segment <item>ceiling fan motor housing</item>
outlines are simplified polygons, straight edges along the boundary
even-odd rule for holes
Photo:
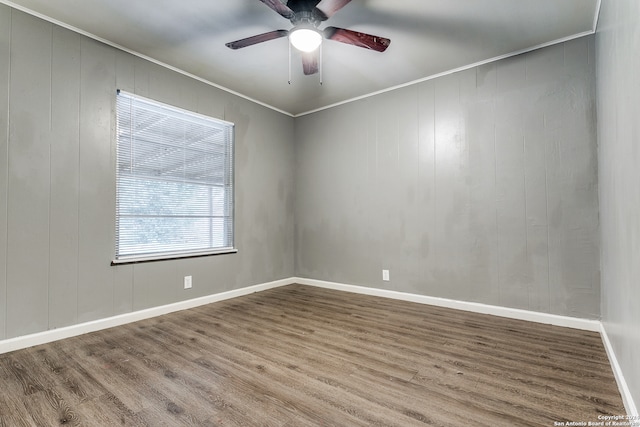
[[[303,53],[302,57],[304,74],[308,75],[317,73],[319,69],[318,64],[319,55],[317,48],[322,44],[322,40],[326,39],[384,53],[391,41],[386,38],[337,27],[330,26],[319,31],[318,26],[348,4],[352,0],[289,0],[285,2],[281,0],[258,0],[289,21],[295,26],[290,30],[280,29],[234,41],[225,44],[231,49],[239,49],[288,36],[291,44]]]
[[[295,13],[294,17],[290,20],[293,25],[297,27],[303,27],[301,28],[308,27],[314,29],[316,29],[322,20],[317,16],[318,14],[311,11],[300,11]]]

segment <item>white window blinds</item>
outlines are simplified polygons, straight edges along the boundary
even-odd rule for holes
[[[233,124],[186,111],[120,91],[117,96],[117,142],[116,261],[122,262],[196,255],[229,251],[233,249]]]

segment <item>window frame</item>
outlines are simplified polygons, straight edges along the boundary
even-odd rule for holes
[[[116,197],[115,216],[114,255],[111,265],[129,264],[136,263],[198,257],[237,253],[238,251],[235,245],[235,202],[235,124],[230,122],[198,113],[159,101],[117,89],[116,93],[114,113],[115,119],[115,143],[116,147],[115,174],[115,187]],[[119,254],[120,237],[119,228],[120,215],[119,206],[120,182],[119,178],[120,170],[118,154],[120,150],[118,96],[125,96],[133,101],[140,100],[162,110],[175,111],[176,115],[191,116],[201,120],[210,121],[225,128],[230,132],[230,141],[224,143],[228,145],[228,151],[222,164],[225,169],[226,161],[230,162],[230,172],[227,176],[226,170],[223,174],[230,183],[230,196],[231,200],[229,217],[231,224],[225,223],[224,228],[230,227],[230,246],[193,249],[165,250],[151,253]],[[172,180],[164,180],[165,183]],[[209,184],[210,189],[214,187]]]

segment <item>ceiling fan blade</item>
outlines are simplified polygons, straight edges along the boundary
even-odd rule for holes
[[[263,3],[279,14],[287,19],[292,19],[295,15],[293,11],[279,0],[259,0]]]
[[[336,27],[327,27],[324,31],[325,38],[336,41],[380,52],[384,52],[391,43],[390,39],[376,36]]]
[[[232,49],[238,49],[264,42],[276,39],[287,36],[290,32],[287,30],[276,30],[242,39],[232,42],[226,43],[226,46]]]
[[[319,71],[318,62],[319,50],[317,49],[312,52],[302,52],[303,71],[305,75],[310,75],[315,74]]]
[[[339,10],[349,3],[352,0],[322,0],[316,5],[316,9],[323,13],[320,17],[323,21],[329,18],[333,15]]]

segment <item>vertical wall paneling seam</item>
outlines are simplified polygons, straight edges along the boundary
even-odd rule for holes
[[[497,128],[494,117],[493,130],[493,145],[494,175],[494,205],[495,219],[496,241],[497,276],[498,301],[501,301],[502,276],[500,265],[501,265],[500,238],[499,228],[498,199],[498,180],[497,171],[498,167],[497,146]],[[495,90],[497,87],[497,79],[496,82],[496,88],[494,88],[494,95],[492,101],[492,107],[494,111],[494,116],[496,113],[495,94]],[[497,66],[496,68],[496,80],[497,78]]]
[[[496,97],[498,86],[498,64],[493,64],[495,77],[494,77],[491,101],[491,107],[493,111],[493,151],[494,179],[494,201],[495,223],[496,261],[497,283],[497,287],[498,301],[501,301],[501,260],[499,227],[498,202],[498,176],[497,172],[498,168],[497,143],[497,138],[498,128],[496,123],[497,109],[497,104]],[[494,283],[494,290],[496,285]]]
[[[620,97],[620,90],[619,79],[612,75],[610,78],[614,87],[614,99],[624,99]],[[613,126],[613,136],[612,134],[613,141],[608,144],[613,144],[614,147],[619,147],[619,125],[617,126]],[[618,55],[619,48],[618,43],[620,36],[616,36],[615,34],[612,34],[612,39],[613,49],[614,55]],[[619,110],[620,102],[613,102],[614,110],[612,114],[616,118],[616,122],[620,120]],[[616,21],[620,23],[620,17],[618,16],[620,13],[619,8],[616,8],[615,14],[616,16]],[[613,180],[617,179],[614,175]],[[615,70],[619,74],[619,70]],[[616,207],[618,211],[620,207]]]
[[[81,133],[82,125],[81,121],[82,117],[82,72],[83,50],[84,38],[81,37],[79,43],[78,77],[80,81],[78,83],[78,122],[77,133],[78,131],[77,164],[78,169],[77,178],[77,214],[76,219],[77,237],[76,241],[78,262],[76,262],[76,278],[75,301],[75,316],[74,323],[76,323],[80,315],[79,308],[80,267],[80,222],[81,214],[80,210],[81,172],[81,161],[82,131]]]
[[[433,227],[432,232],[435,234],[438,229],[437,214],[438,200],[437,171],[437,148],[436,125],[436,81],[433,81],[432,86],[430,105],[432,114],[431,120],[433,132],[432,136],[433,138],[433,214],[432,216],[433,220]],[[434,245],[434,258],[437,264],[438,256],[438,252],[437,245]]]
[[[498,150],[498,126],[496,117],[498,112],[497,92],[498,88],[498,71],[496,66],[495,70],[496,72],[495,83],[492,102],[494,110],[493,138],[494,160],[494,172],[495,176],[494,181],[494,202],[496,230],[496,247],[497,269],[497,287],[498,301],[503,302],[503,287],[506,282],[504,271],[501,267],[504,261],[502,249],[508,245],[502,245],[501,236],[500,201],[500,191],[499,184],[500,182],[498,174],[499,165]]]
[[[548,174],[549,170],[548,165],[547,139],[546,125],[546,114],[543,114],[543,129],[544,135],[543,139],[544,151],[545,193],[545,206],[547,243],[546,251],[547,255],[547,298],[548,310],[551,310],[551,271],[550,238],[550,227],[549,204],[549,193]]]
[[[131,264],[131,272],[130,301],[130,312],[134,312],[135,302],[135,295],[136,273],[136,264]],[[132,91],[135,94],[137,94],[137,72],[138,68],[136,65],[136,59],[134,56],[132,63],[133,72]],[[223,109],[223,120],[227,120],[226,117],[226,105]],[[115,174],[117,174],[117,142],[116,145],[116,170]],[[117,119],[115,124],[116,132],[116,136],[113,138],[117,138]],[[114,257],[115,255],[115,239],[113,245]],[[117,183],[116,185],[116,204],[117,202]],[[114,205],[114,217],[116,207]],[[234,140],[234,150],[235,148],[235,138]],[[234,222],[235,220],[235,212],[234,214]],[[118,239],[117,238],[114,234],[114,238]]]
[[[53,65],[54,39],[54,25],[49,22],[50,32],[50,43],[49,74],[49,134],[51,135],[53,128],[52,118],[53,112]],[[52,177],[51,168],[51,147],[50,149],[49,161],[50,165],[50,176],[49,185],[50,189],[49,194],[51,194],[51,175]],[[49,140],[49,147],[54,143],[51,137]]]
[[[380,173],[380,155],[379,138],[380,130],[379,132],[380,124],[380,119],[378,113],[377,103],[375,101],[371,104],[376,118],[376,122],[374,138],[375,156],[375,179],[376,187],[379,188],[380,178],[381,180]]]
[[[422,128],[423,124],[422,111],[422,104],[424,89],[424,84],[418,84],[413,92],[415,95],[415,117],[416,121],[415,125],[416,151],[416,183],[415,181],[416,200],[420,200],[424,198],[426,185],[425,181],[425,177],[423,173],[424,148]],[[427,257],[423,257],[424,261],[419,272],[420,277],[425,277],[425,266],[427,263]],[[425,221],[420,230],[423,236],[428,230],[428,225]],[[424,211],[418,204],[418,214],[420,218],[425,218]]]
[[[396,129],[396,161],[398,162],[398,166],[400,169],[401,151],[401,133],[400,128],[401,124],[399,115],[397,118],[395,125]]]
[[[109,146],[110,160],[111,171],[115,171],[117,167],[117,154],[114,159],[114,150],[113,143],[115,135],[115,105],[117,101],[114,93],[119,90],[117,78],[118,77],[117,54],[113,54],[113,67],[115,71],[113,74],[113,87],[114,89],[110,95],[110,103],[111,105],[109,114],[110,118],[109,134],[110,138],[108,142]],[[112,266],[110,270],[111,274],[111,316],[115,315],[116,309],[116,276],[114,268]],[[114,189],[114,196],[117,191],[117,184],[114,178],[112,182]],[[115,246],[115,241],[111,241],[111,247]]]
[[[376,174],[376,164],[377,160],[376,155],[376,146],[372,143],[376,130],[370,125],[364,125],[367,129],[367,139],[366,143],[367,147],[367,158],[366,162],[367,168],[367,196],[370,200],[367,200],[368,206],[372,206],[375,207],[374,201],[376,200],[375,196]],[[367,227],[371,226],[375,223],[374,218],[376,214],[375,209],[367,209]],[[374,101],[375,100],[371,99],[366,101],[367,116],[370,117],[375,112]],[[371,163],[371,155],[373,154],[374,161]],[[372,183],[374,191],[372,190]]]
[[[112,56],[114,74],[113,72],[113,83],[110,98],[109,125],[109,137],[108,146],[109,146],[110,170],[113,178],[111,183],[114,205],[115,207],[115,196],[117,188],[115,177],[115,171],[117,167],[117,158],[115,152],[116,145],[114,145],[115,131],[116,122],[115,115],[116,101],[115,93],[118,88],[117,81],[118,74],[117,57],[117,53]],[[112,297],[111,316],[115,315],[117,306],[116,299],[116,283],[117,277],[115,268],[110,268],[111,288]],[[111,242],[111,247],[115,248],[115,222],[110,231]],[[112,216],[115,221],[115,212],[112,212]]]
[[[374,184],[375,182],[374,189],[380,189],[381,176],[380,175],[380,149],[379,144],[380,124],[380,120],[378,103],[374,100],[371,104],[372,113],[375,115],[374,148],[375,157],[374,168],[375,177]],[[380,271],[382,267],[384,253],[383,255],[384,242],[382,238],[378,237],[376,244],[376,252],[378,271]],[[374,209],[374,218],[382,216],[380,207],[381,205],[380,195],[377,198],[377,204],[373,204],[378,209]],[[378,191],[378,195],[382,194]],[[373,200],[376,200],[375,196]]]
[[[115,203],[117,203],[117,185],[116,181],[117,159],[117,134],[116,105],[117,101],[116,94],[118,89],[118,54],[113,54],[113,84],[110,96],[111,107],[109,115],[110,125],[110,139],[108,142],[110,149],[110,167],[113,178],[112,182],[114,207],[112,214],[115,220]],[[117,311],[116,290],[118,277],[116,273],[118,266],[110,269],[112,280],[112,315],[116,315]],[[115,222],[109,231],[112,238],[111,243],[111,248],[115,248]],[[115,249],[112,249],[113,256],[115,256]]]
[[[297,198],[297,179],[298,173],[297,169],[298,147],[298,141],[297,137],[298,133],[297,128],[296,119],[293,119],[293,140],[292,171],[291,171],[293,179],[291,185],[292,190],[291,197],[292,201],[293,235],[293,240],[292,244],[293,250],[292,254],[293,260],[293,274],[297,276],[298,274],[298,257],[297,255],[298,239],[299,232],[297,228],[295,219],[297,216],[296,212],[298,203]],[[234,129],[234,161],[236,161],[235,154],[236,150],[235,133]],[[234,192],[234,202],[235,200],[235,190]],[[224,110],[226,113],[226,104]],[[235,211],[234,213],[234,221],[235,219]]]
[[[421,168],[423,156],[422,155],[422,148],[421,129],[422,125],[421,96],[421,89],[424,85],[417,85],[415,93],[416,95],[416,104],[417,126],[416,130],[417,144],[417,160],[418,158],[417,169],[418,184],[417,188],[421,189],[421,184],[423,183],[422,176],[422,168]],[[418,194],[422,194],[421,190]]]
[[[526,166],[527,162],[527,138],[526,127],[524,124],[524,119],[521,120],[521,129],[523,140],[523,177],[524,209],[524,220],[525,242],[525,263],[533,254],[530,255],[529,248],[528,211],[527,182],[527,170]],[[531,285],[527,285],[528,293],[528,306],[531,310]],[[527,86],[527,63],[525,58],[524,75],[525,89]],[[540,293],[538,289],[536,293]],[[536,305],[539,308],[538,302]]]
[[[50,30],[49,63],[49,112],[48,117],[49,121],[48,134],[48,147],[49,173],[48,210],[48,246],[49,252],[48,256],[46,296],[47,305],[46,324],[46,330],[51,329],[51,312],[50,308],[51,300],[50,296],[51,276],[51,254],[52,250],[51,241],[52,205],[52,191],[53,187],[52,180],[53,176],[52,169],[53,168],[52,161],[53,144],[55,143],[53,136],[53,121],[52,117],[53,113],[53,65],[54,37],[54,25],[49,23]]]
[[[527,208],[526,185],[526,168],[525,171],[525,226],[525,230],[527,239],[527,243],[526,250],[527,258],[529,255],[529,244],[528,225]],[[526,132],[526,128],[523,123],[524,141],[524,147],[525,159],[524,163],[526,164],[526,151],[527,145]],[[527,87],[528,80],[527,65],[527,60],[525,59],[524,73],[524,77],[525,87]],[[536,304],[537,308],[540,309],[540,300],[539,287],[536,291],[537,295],[536,296],[537,303]],[[548,238],[546,250],[547,254],[547,258],[549,258],[549,251]],[[546,215],[545,222],[547,225],[547,234],[548,232],[548,215],[544,214]],[[545,201],[547,196],[546,191],[546,172],[545,172]],[[547,272],[549,276],[549,267],[547,264]],[[548,280],[547,281],[547,288],[549,287]],[[545,171],[546,171],[546,166],[545,167]]]
[[[523,187],[524,209],[524,220],[525,242],[525,257],[528,258],[529,256],[529,244],[528,221],[527,184],[527,170],[526,166],[523,169]],[[527,163],[527,140],[525,132],[524,126],[525,125],[521,124],[522,138],[522,143],[523,163],[525,166]]]
[[[7,162],[5,170],[5,180],[7,188],[6,192],[5,215],[6,221],[4,225],[6,229],[5,236],[5,266],[8,260],[8,248],[9,234],[8,219],[9,187],[9,166],[10,144],[10,131],[11,125],[10,120],[11,102],[10,104],[11,94],[11,77],[13,26],[13,16],[14,10],[10,8],[9,15],[9,46],[7,70],[7,114],[6,121],[7,125],[6,132],[6,156]],[[8,268],[5,268],[5,273],[4,303],[4,330],[1,335],[6,338],[8,317]]]

